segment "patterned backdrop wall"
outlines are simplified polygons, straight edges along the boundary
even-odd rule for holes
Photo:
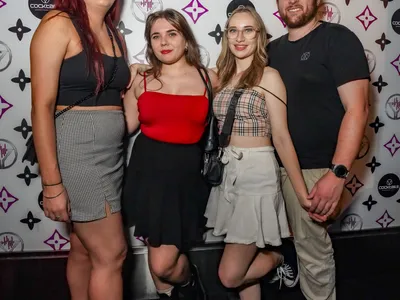
[[[357,160],[345,186],[346,201],[351,205],[330,229],[334,231],[364,230],[374,228],[386,228],[400,225],[400,29],[400,0],[330,0],[319,11],[321,18],[326,21],[345,25],[357,34],[364,46],[371,72],[370,95],[370,114],[364,137]],[[23,159],[26,142],[31,133],[30,104],[31,88],[30,83],[29,48],[32,36],[43,15],[53,7],[52,0],[0,0],[0,252],[37,251],[53,251],[70,249],[66,225],[48,220],[43,213],[41,188],[37,165]],[[224,25],[228,15],[237,5],[244,4],[254,5],[265,21],[272,40],[286,33],[286,26],[280,17],[274,0],[232,1],[228,0],[125,0],[118,28],[125,38],[131,62],[145,62],[144,21],[151,12],[170,7],[182,12],[191,25],[201,47],[203,64],[213,67],[220,51]],[[215,241],[209,233],[205,242]],[[132,239],[135,246],[142,246],[140,241]]]

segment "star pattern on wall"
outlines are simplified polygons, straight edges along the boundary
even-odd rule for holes
[[[358,190],[364,186],[364,184],[360,182],[356,175],[353,175],[353,176],[345,185],[346,188],[351,194],[353,197],[357,192]]]
[[[199,20],[201,16],[208,12],[208,9],[198,0],[192,0],[188,5],[181,9],[192,19],[192,20],[195,25],[198,20]]]
[[[360,21],[366,31],[368,30],[372,23],[374,23],[377,19],[377,17],[373,15],[373,14],[370,9],[367,5],[363,12],[356,17],[356,19]]]
[[[369,212],[370,210],[371,212],[372,206],[373,206],[377,204],[378,202],[373,199],[371,195],[368,198],[368,200],[363,202],[362,204],[366,206],[367,206]]]
[[[21,133],[24,139],[26,139],[28,135],[28,133],[32,131],[32,127],[28,125],[27,121],[24,119],[21,121],[21,125],[14,128],[14,130]]]
[[[384,51],[386,46],[387,45],[391,44],[391,42],[388,38],[387,40],[385,33],[382,33],[382,34],[381,38],[376,40],[375,43],[378,43],[376,44],[380,45],[381,50]]]
[[[47,245],[53,249],[54,251],[58,251],[63,249],[69,242],[69,240],[61,235],[58,231],[59,230],[55,230],[51,236],[43,242]]]
[[[384,87],[388,86],[388,83],[384,81],[383,82],[383,78],[382,75],[380,75],[377,81],[376,81],[371,84],[376,87],[378,89],[378,93],[382,93],[380,92],[382,91]]]
[[[374,155],[371,161],[372,162],[370,162],[365,165],[369,168],[370,168],[372,174],[373,173],[374,173],[376,168],[380,167],[381,165],[382,164],[377,161],[375,156]]]
[[[386,210],[384,214],[378,219],[376,221],[382,228],[386,228],[389,227],[390,224],[395,221],[395,219],[389,215],[388,211]]]
[[[41,219],[34,217],[34,216],[30,210],[25,218],[20,220],[20,222],[26,224],[30,230],[33,230],[34,227],[37,223],[41,222]]]
[[[384,3],[383,4],[384,8],[387,8],[389,2],[392,2],[394,0],[379,0]]]
[[[31,79],[28,77],[26,77],[24,71],[21,69],[19,72],[19,73],[18,77],[15,77],[10,80],[13,82],[19,84],[19,89],[20,87],[21,91],[25,91],[24,90],[27,84],[31,82]]]
[[[32,173],[31,172],[28,166],[26,166],[23,173],[18,174],[17,177],[21,179],[24,179],[26,185],[29,186],[30,186],[31,180],[37,178],[38,176],[38,174]]]
[[[124,36],[128,35],[132,33],[132,30],[128,29],[125,25],[123,21],[120,21],[117,28],[120,33]]]
[[[375,134],[377,134],[380,128],[385,126],[385,124],[381,122],[380,121],[379,117],[377,116],[374,122],[369,124],[370,127],[374,129]]]
[[[31,31],[31,29],[23,25],[22,20],[20,19],[18,19],[15,26],[9,28],[8,30],[16,34],[19,41],[21,41],[25,33],[27,33]]]
[[[218,24],[217,24],[214,30],[214,31],[209,32],[208,35],[212,37],[214,37],[216,43],[219,45],[223,36],[224,32],[221,30],[221,26]]]

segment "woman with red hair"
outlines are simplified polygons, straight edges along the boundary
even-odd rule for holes
[[[55,221],[71,222],[73,225],[70,237],[71,249],[69,255],[67,269],[67,278],[73,300],[122,299],[122,280],[121,271],[126,252],[126,246],[120,212],[120,198],[123,173],[123,138],[125,134],[125,125],[121,95],[130,78],[130,72],[124,57],[125,48],[121,39],[114,26],[119,0],[55,0],[55,10],[49,12],[42,20],[34,35],[31,46],[32,113],[33,135],[43,186],[43,203],[45,215]]]

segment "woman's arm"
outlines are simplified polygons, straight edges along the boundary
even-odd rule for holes
[[[128,134],[130,134],[137,130],[139,126],[139,115],[137,103],[137,92],[140,87],[140,82],[142,82],[143,78],[141,75],[137,75],[132,84],[125,94],[124,99],[124,108],[125,118],[127,126]]]
[[[285,168],[299,200],[303,208],[307,209],[311,206],[311,202],[307,198],[308,193],[299,164],[296,152],[289,133],[287,123],[286,100],[286,89],[282,80],[278,72],[271,68],[266,68],[263,77],[261,81],[260,86],[271,92],[281,99],[284,103],[280,101],[275,97],[267,92],[263,91],[266,101],[267,107],[270,117],[272,129],[272,136],[274,145]]]
[[[70,21],[66,15],[62,14],[54,16],[60,12],[52,11],[43,18],[33,37],[30,48],[31,76],[32,98],[32,109],[31,113],[34,142],[39,164],[42,181],[44,187],[43,196],[55,196],[65,188],[61,185],[49,186],[61,182],[61,177],[58,165],[56,150],[54,118],[55,106],[58,90],[60,68],[68,47],[70,40]],[[59,213],[63,220],[67,220],[65,213],[67,202],[65,197],[61,197],[56,199],[52,199],[52,203],[63,198],[53,210],[45,215],[52,217],[51,214]]]

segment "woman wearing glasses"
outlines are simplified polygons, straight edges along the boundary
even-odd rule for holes
[[[274,269],[287,286],[294,286],[298,280],[296,257],[292,261],[286,250],[292,250],[293,247],[279,247],[290,234],[280,184],[279,166],[275,158],[272,143],[273,137],[275,147],[303,205],[308,207],[307,191],[300,169],[296,154],[288,131],[286,117],[286,98],[285,87],[278,72],[267,66],[267,55],[265,50],[267,42],[267,33],[263,21],[254,9],[248,7],[235,10],[227,22],[220,55],[217,62],[217,71],[221,83],[214,100],[213,108],[221,130],[225,119],[230,101],[235,91],[242,90],[236,109],[230,143],[224,150],[222,160],[226,163],[222,185],[212,188],[206,211],[207,226],[214,228],[213,235],[224,235],[226,244],[219,268],[219,276],[222,283],[229,288],[238,288],[241,299],[261,299],[259,279]]]

